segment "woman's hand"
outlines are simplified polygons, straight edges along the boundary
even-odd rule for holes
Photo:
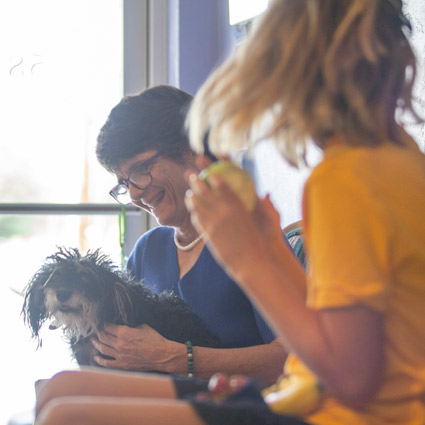
[[[125,370],[144,371],[161,371],[175,373],[179,372],[179,365],[178,358],[182,359],[182,368],[184,373],[186,366],[186,349],[185,345],[168,340],[162,336],[148,325],[143,325],[137,328],[108,324],[103,332],[99,332],[96,338],[92,340],[93,346],[104,355],[112,357],[114,359],[105,359],[100,356],[95,356],[95,361],[101,366],[105,367]]]

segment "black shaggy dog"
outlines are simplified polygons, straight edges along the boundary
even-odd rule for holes
[[[90,338],[107,323],[136,327],[142,324],[148,324],[167,339],[183,343],[190,340],[195,346],[218,347],[218,340],[189,308],[182,299],[169,293],[154,294],[139,281],[129,279],[104,255],[98,250],[83,255],[76,249],[59,248],[58,252],[48,258],[36,274],[32,277],[24,291],[25,298],[22,310],[25,322],[30,328],[33,336],[41,346],[40,329],[47,320],[51,320],[50,329],[61,327],[71,347],[73,354],[79,365],[99,366],[92,358],[100,354],[90,342]]]

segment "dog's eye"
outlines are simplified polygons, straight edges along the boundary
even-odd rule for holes
[[[72,293],[72,291],[64,289],[56,291],[56,297],[59,302],[65,302],[71,297]]]

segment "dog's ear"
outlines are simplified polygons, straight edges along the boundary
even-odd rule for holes
[[[27,324],[31,330],[33,338],[38,338],[38,346],[40,347],[42,344],[39,334],[41,328],[46,319],[46,308],[44,302],[44,291],[34,290],[34,288],[28,287],[25,293],[24,304],[23,302],[22,312],[24,319],[25,324]]]
[[[110,310],[101,312],[106,315],[105,320],[102,320],[103,323],[128,324],[129,322],[129,316],[131,316],[134,308],[132,300],[127,287],[121,281],[117,275],[115,282],[110,288],[113,293],[108,296],[108,300],[106,304],[110,307],[103,310]]]

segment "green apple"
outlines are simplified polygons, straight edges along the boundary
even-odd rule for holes
[[[244,170],[231,161],[219,161],[211,164],[200,173],[199,178],[208,182],[210,175],[216,175],[222,178],[235,193],[237,194],[247,210],[252,211],[255,206],[257,198],[255,189],[255,185],[249,173]]]

